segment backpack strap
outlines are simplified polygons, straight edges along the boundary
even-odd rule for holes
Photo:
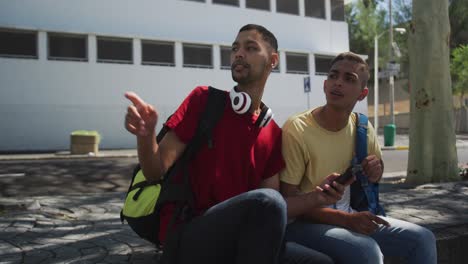
[[[164,248],[165,248],[161,263],[170,263],[176,256],[180,235],[183,231],[184,225],[182,224],[175,228],[172,227],[180,220],[184,221],[192,217],[193,201],[193,195],[191,187],[188,169],[188,164],[195,154],[206,141],[209,148],[213,148],[212,130],[223,114],[226,102],[226,92],[217,89],[210,86],[208,90],[208,98],[207,103],[200,117],[198,125],[195,134],[182,155],[166,175],[164,180],[166,181],[162,189],[156,205],[156,210],[160,210],[163,204],[167,202],[176,201],[176,207],[167,228],[167,233]],[[181,169],[183,175],[182,184],[173,182],[174,174]]]
[[[368,122],[368,118],[366,115],[359,113],[355,113],[356,117],[356,143],[355,148],[357,161],[360,165],[367,156],[367,138]]]
[[[183,153],[179,158],[167,172],[164,176],[165,185],[167,185],[167,191],[161,193],[157,203],[164,203],[170,201],[174,201],[187,200],[191,194],[191,190],[189,195],[186,189],[190,189],[190,185],[188,173],[188,165],[190,161],[195,154],[206,141],[209,147],[213,147],[212,130],[217,122],[223,114],[226,101],[226,93],[210,86],[208,90],[208,99],[205,108],[201,114],[196,131],[193,137],[186,147]],[[183,184],[173,182],[174,175],[182,169],[183,171]]]
[[[367,141],[368,119],[366,115],[359,113],[355,113],[356,117],[356,132],[355,155],[352,161],[353,171],[356,177],[356,181],[351,186],[351,203],[353,208],[359,211],[367,210],[375,214],[385,215],[384,209],[379,203],[379,184],[375,183],[369,182],[367,177],[363,175],[363,171],[361,166],[362,162],[368,155],[367,148]]]

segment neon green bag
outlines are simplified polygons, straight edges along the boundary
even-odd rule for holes
[[[124,218],[133,230],[141,237],[159,246],[161,245],[158,237],[160,222],[159,212],[164,205],[169,202],[176,204],[175,212],[169,225],[172,226],[175,220],[189,220],[190,216],[186,217],[190,212],[193,201],[192,192],[190,187],[187,169],[189,162],[202,145],[208,143],[208,147],[212,147],[211,131],[224,112],[225,102],[226,104],[227,93],[209,86],[207,104],[200,118],[194,137],[189,143],[181,156],[167,172],[161,181],[153,182],[147,181],[139,165],[135,166],[131,183],[122,209],[120,215],[123,224]],[[183,183],[177,183],[171,181],[177,172],[183,170]],[[163,126],[162,130],[157,134],[157,142],[160,142],[168,130],[167,126]],[[173,231],[167,235],[176,233]]]

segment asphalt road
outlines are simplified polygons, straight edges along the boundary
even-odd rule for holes
[[[399,172],[406,171],[408,162],[408,156],[409,150],[389,150],[387,151],[383,151],[383,159],[385,163],[385,172],[388,173]],[[458,159],[460,164],[468,164],[468,148],[457,148]]]

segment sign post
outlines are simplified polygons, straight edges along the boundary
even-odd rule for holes
[[[307,95],[307,108],[310,109],[310,93],[311,89],[310,84],[310,76],[306,76],[305,78],[304,76],[304,93],[308,94]]]

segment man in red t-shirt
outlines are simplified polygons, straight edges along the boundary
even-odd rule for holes
[[[176,249],[178,258],[171,263],[275,263],[279,260],[283,263],[333,263],[327,256],[296,244],[287,244],[283,252],[283,237],[287,220],[288,210],[294,210],[298,208],[287,208],[284,199],[277,191],[279,187],[279,172],[285,165],[281,152],[281,130],[272,118],[271,111],[261,101],[266,81],[272,69],[278,65],[277,41],[274,35],[262,26],[249,24],[241,28],[232,46],[231,57],[231,70],[233,79],[238,85],[226,94],[227,103],[221,118],[213,129],[212,137],[214,149],[203,145],[189,164],[190,181],[194,199],[194,210],[196,217],[185,226]],[[128,107],[125,124],[128,131],[136,135],[139,161],[146,179],[158,180],[183,152],[187,144],[193,137],[202,112],[206,105],[208,90],[207,86],[200,86],[193,90],[165,125],[170,129],[159,144],[155,141],[155,127],[158,120],[158,113],[151,105],[146,103],[133,92],[126,93],[126,97],[134,104]],[[338,184],[336,190],[327,185],[322,185],[328,192],[320,190],[311,194],[288,198],[288,200],[297,199],[307,206],[314,205],[318,206],[335,202],[340,198],[344,188]],[[172,215],[172,207],[162,208],[159,237],[162,242],[166,241],[167,227]]]

